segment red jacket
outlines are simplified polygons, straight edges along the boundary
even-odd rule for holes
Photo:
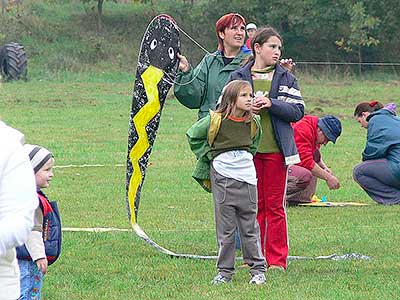
[[[310,170],[314,167],[315,163],[313,156],[316,150],[321,146],[316,144],[317,136],[317,132],[318,116],[306,115],[299,121],[293,124],[295,142],[300,156],[301,162],[296,165],[298,165],[305,168]]]
[[[251,45],[251,40],[253,39],[249,38],[248,38],[245,43],[246,47],[250,50],[252,50]]]

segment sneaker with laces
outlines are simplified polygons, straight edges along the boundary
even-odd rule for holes
[[[230,282],[231,280],[232,279],[224,276],[220,273],[218,273],[214,278],[212,282],[212,284],[216,285],[220,284],[224,284]]]
[[[260,273],[258,274],[252,275],[251,280],[250,279],[249,284],[253,284],[260,285],[265,283],[266,282],[266,278],[264,273]]]

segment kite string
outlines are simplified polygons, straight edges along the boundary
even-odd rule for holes
[[[203,58],[202,60],[194,70],[194,72],[193,79],[192,77],[189,81],[182,83],[178,83],[180,82],[175,81],[176,76],[173,77],[173,76],[165,72],[164,73],[165,77],[164,77],[161,79],[171,85],[174,85],[183,86],[191,84],[198,76],[202,69],[202,66],[205,62],[205,58],[209,56],[211,56],[214,54],[206,54]]]
[[[212,53],[211,53],[206,49],[187,33],[181,28],[178,26],[175,27],[181,32],[190,40],[202,50],[207,54],[205,56],[195,69],[195,73],[193,76],[193,78],[186,82],[182,83],[176,82],[175,79],[175,75],[174,77],[169,74],[165,72],[164,71],[165,76],[162,80],[168,83],[168,84],[181,86],[185,86],[190,84],[197,78],[199,74],[202,69],[202,66],[205,62],[206,57],[211,56],[216,56],[216,54]]]
[[[210,55],[212,55],[212,53],[211,53],[201,45],[193,38],[183,30],[183,29],[178,26],[177,25],[177,29],[180,31],[195,44],[207,54]]]

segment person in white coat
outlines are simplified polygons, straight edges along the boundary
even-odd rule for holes
[[[18,131],[8,126],[0,120],[0,300],[17,300],[20,296],[20,287],[19,270],[16,256],[15,247],[24,243],[27,239],[33,225],[33,220],[34,212],[38,205],[38,199],[36,193],[35,177],[28,157],[23,150],[23,135]]]

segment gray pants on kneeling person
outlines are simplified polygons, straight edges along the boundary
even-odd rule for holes
[[[374,201],[380,204],[389,205],[400,204],[400,180],[393,175],[388,163],[387,159],[379,159],[375,160],[369,160],[355,166],[353,172],[353,178],[367,193]]]

